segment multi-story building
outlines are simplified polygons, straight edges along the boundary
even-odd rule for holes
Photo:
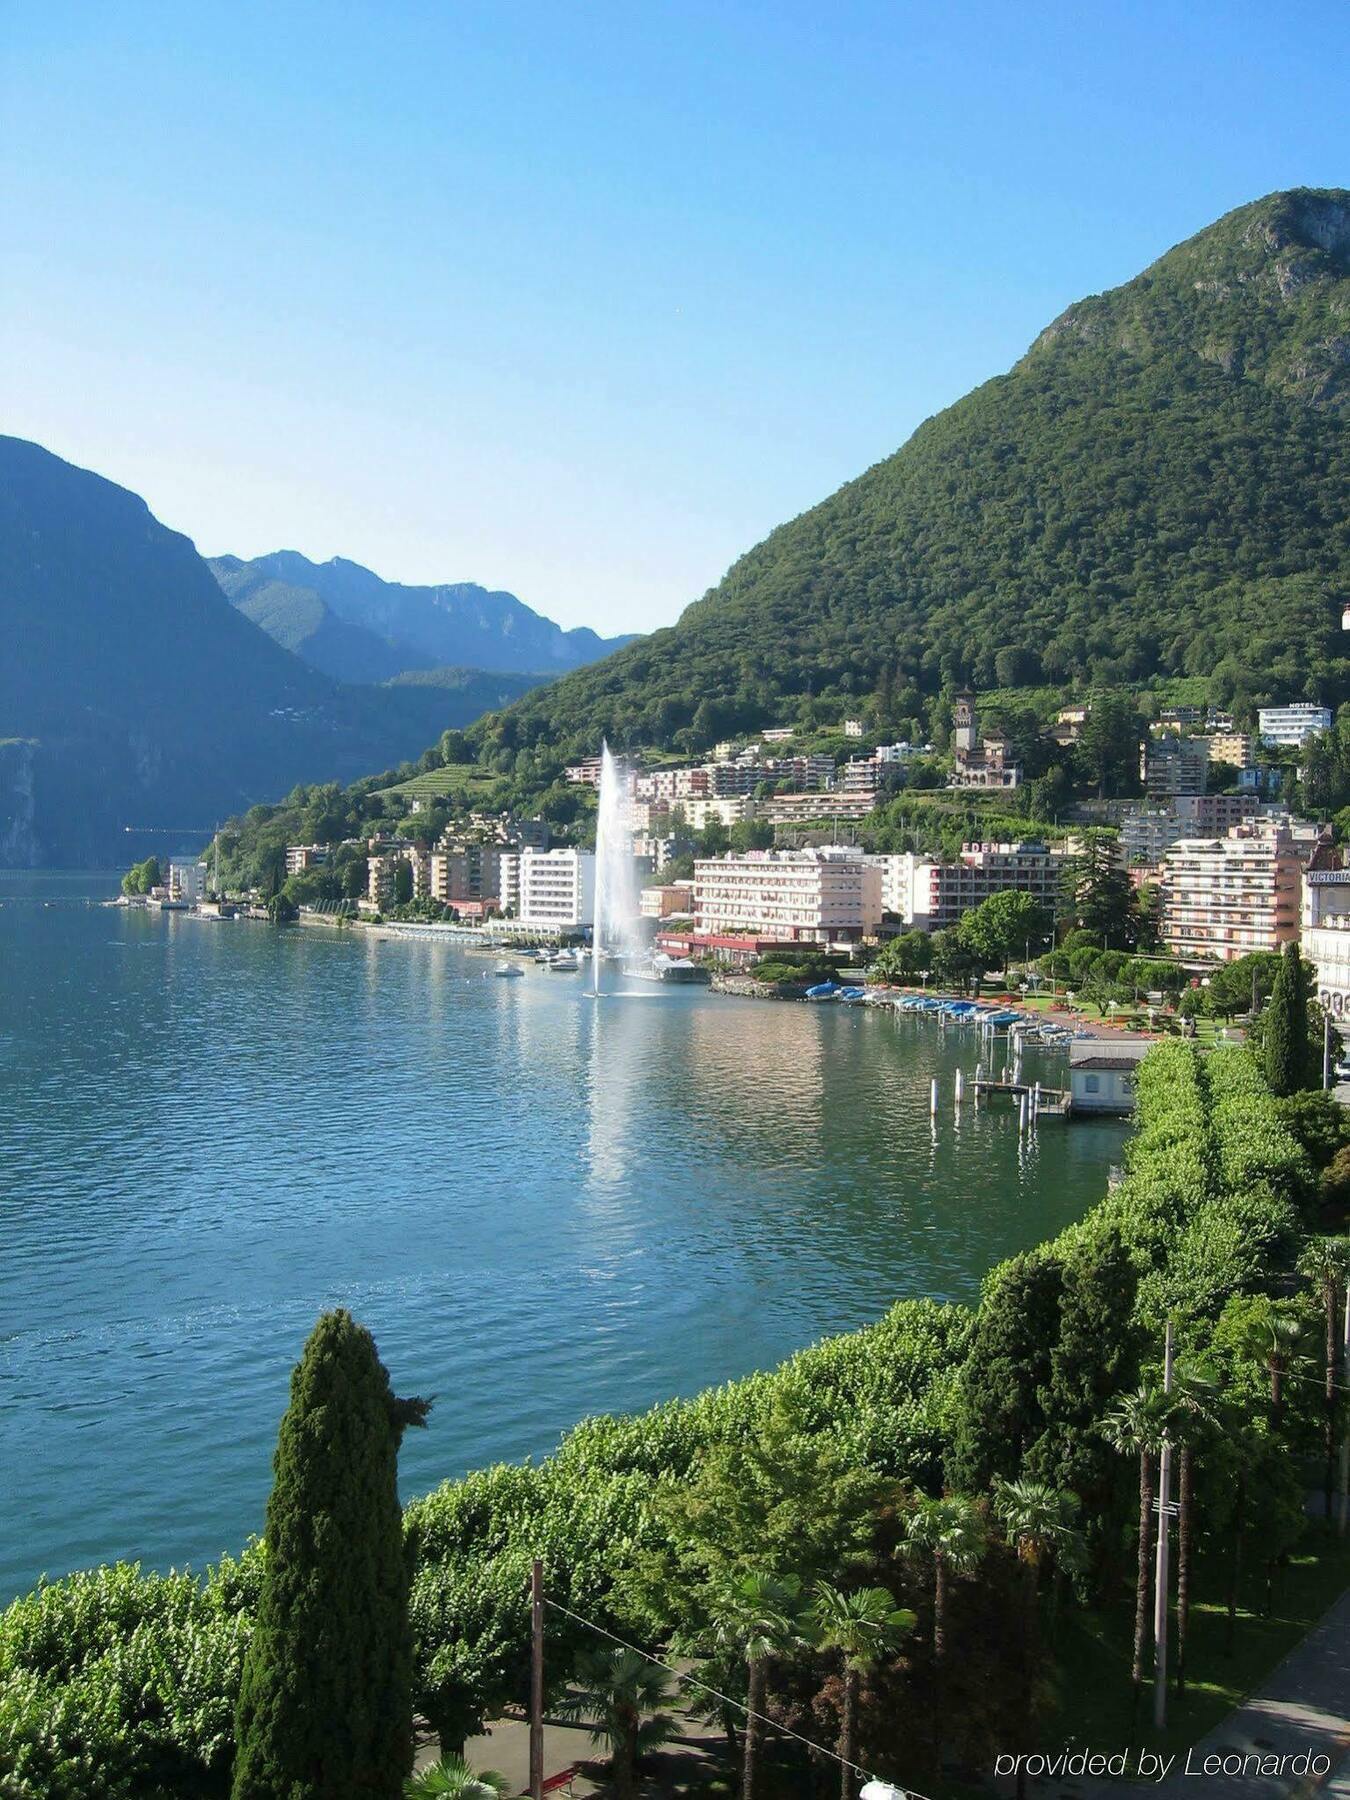
[[[761,851],[695,862],[694,910],[697,933],[712,936],[743,934],[786,941],[815,942],[856,941],[874,932],[881,919],[881,872],[856,852],[829,848],[797,851]]]
[[[330,847],[325,844],[309,844],[307,845],[287,845],[286,850],[286,871],[288,876],[303,873],[313,868],[326,865],[330,858]]]
[[[727,826],[755,817],[757,813],[757,803],[745,795],[719,798],[690,798],[677,803],[691,829],[696,832],[704,830],[710,821],[715,820]]]
[[[718,761],[705,766],[704,774],[708,777],[708,793],[714,797],[723,797],[752,794],[755,788],[764,777],[764,773],[757,763],[747,762]]]
[[[654,869],[659,870],[680,857],[692,853],[694,846],[691,838],[657,835],[644,832],[633,836],[633,851],[635,859],[646,859]]]
[[[499,866],[499,907],[503,913],[513,917],[519,917],[520,899],[520,874],[522,851],[506,850],[501,856]]]
[[[518,918],[525,924],[555,931],[590,927],[594,917],[595,858],[592,852],[571,848],[560,848],[547,851],[524,850],[520,856]]]
[[[1350,870],[1305,870],[1303,878],[1301,924],[1301,951],[1314,966],[1317,999],[1337,1019],[1350,1019]]]
[[[1164,732],[1144,740],[1141,753],[1141,777],[1150,800],[1166,800],[1181,796],[1204,795],[1207,786],[1209,758],[1209,740],[1203,737],[1182,735],[1172,732]]]
[[[1224,835],[1256,814],[1259,808],[1258,798],[1251,793],[1221,794],[1180,795],[1173,799],[1170,809],[1184,828],[1178,835],[1189,837]]]
[[[498,842],[443,841],[430,856],[429,880],[431,896],[444,904],[456,904],[467,901],[494,902],[501,900],[501,865],[503,856],[511,853],[509,847]]]
[[[1233,961],[1253,951],[1274,951],[1298,935],[1301,883],[1300,860],[1291,835],[1283,826],[1242,825],[1223,838],[1185,838],[1170,847],[1163,862],[1161,939],[1172,953],[1187,961]]]
[[[934,930],[956,925],[964,913],[1000,891],[1027,892],[1051,914],[1060,904],[1060,888],[1067,857],[1037,841],[1005,843],[966,843],[954,863],[916,857],[909,873],[910,904],[905,921],[922,929]]]
[[[694,882],[683,880],[668,884],[642,887],[639,896],[639,913],[642,918],[659,920],[672,917],[692,915],[694,907]]]
[[[795,734],[795,726],[766,728],[759,733],[762,742],[773,743],[786,742],[792,739]]]
[[[1228,764],[1240,769],[1247,769],[1253,766],[1255,759],[1255,740],[1250,734],[1230,731],[1212,733],[1207,737],[1210,762]]]
[[[836,772],[836,760],[828,754],[812,753],[772,759],[765,763],[764,771],[778,782],[786,782],[801,790],[828,790],[833,784]]]
[[[184,902],[195,905],[205,897],[207,885],[208,867],[206,862],[195,858],[170,860],[167,873],[167,890],[169,901]]]
[[[395,872],[400,855],[390,850],[367,857],[367,900],[379,910],[393,901]]]
[[[1332,709],[1309,702],[1297,702],[1285,706],[1260,708],[1258,712],[1258,729],[1262,743],[1268,746],[1301,747],[1310,737],[1330,730],[1333,722]]]
[[[840,792],[800,792],[775,794],[756,805],[756,815],[773,824],[793,824],[826,819],[855,820],[865,818],[873,808],[874,798],[867,794],[847,794]]]
[[[583,759],[580,763],[566,767],[564,772],[566,781],[574,785],[585,785],[598,788],[600,783],[602,759],[598,756]]]
[[[1188,831],[1171,808],[1152,809],[1145,807],[1132,810],[1123,817],[1120,824],[1120,842],[1122,851],[1128,863],[1156,865],[1168,849]]]
[[[843,765],[839,775],[838,788],[843,794],[864,795],[874,800],[898,786],[902,779],[901,765],[891,762],[883,762],[873,758],[853,758]]]

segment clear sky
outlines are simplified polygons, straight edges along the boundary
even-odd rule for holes
[[[343,4],[10,0],[0,32],[0,393],[3,427],[132,487],[205,552],[346,554],[397,580],[474,580],[511,589],[548,616],[613,632],[668,623],[764,533],[894,449],[923,418],[1010,364],[1066,303],[1120,281],[1227,209],[1279,187],[1350,182],[1345,0],[990,3],[500,0]]]

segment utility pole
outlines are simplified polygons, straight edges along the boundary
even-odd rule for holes
[[[1330,1013],[1324,1015],[1324,1035],[1322,1085],[1324,1090],[1329,1089],[1331,1085],[1330,1077],[1331,1067],[1331,1036],[1332,1030]]]
[[[1350,1524],[1350,1421],[1343,1421],[1340,1463],[1339,1534],[1344,1537]],[[1343,1324],[1342,1351],[1342,1380],[1350,1390],[1350,1281],[1348,1279]]]
[[[1172,1445],[1169,1430],[1164,1428],[1159,1463],[1158,1527],[1155,1572],[1154,1619],[1155,1658],[1154,1681],[1154,1729],[1162,1730],[1166,1723],[1167,1685],[1167,1648],[1169,1605],[1169,1533],[1171,1506]],[[1173,1325],[1169,1317],[1165,1338],[1164,1395],[1172,1393],[1174,1357]]]
[[[532,1644],[529,1747],[530,1790],[533,1800],[543,1800],[544,1762],[543,1731],[544,1689],[544,1617],[542,1561],[535,1557],[532,1569],[531,1600]]]

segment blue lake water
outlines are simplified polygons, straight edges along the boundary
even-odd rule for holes
[[[437,1396],[429,1428],[407,1438],[401,1466],[407,1494],[481,1463],[543,1453],[584,1414],[642,1406],[770,1364],[823,1335],[870,1321],[900,1296],[973,1297],[988,1266],[1078,1217],[1100,1194],[1124,1133],[1116,1124],[1045,1122],[1024,1149],[1008,1113],[951,1113],[952,1073],[976,1057],[969,1035],[870,1010],[733,1000],[685,989],[593,1002],[578,979],[531,968],[521,981],[491,979],[492,959],[440,945],[103,909],[114,882],[90,876],[0,874],[0,1598],[48,1574],[119,1556],[198,1565],[259,1529],[290,1368],[317,1313],[342,1303],[373,1329],[399,1391]],[[932,1074],[945,1095],[936,1133],[927,1106]]]

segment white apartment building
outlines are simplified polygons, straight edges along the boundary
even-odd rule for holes
[[[173,859],[169,862],[167,880],[168,897],[172,901],[184,901],[195,905],[206,896],[208,866],[206,862],[194,858],[182,860]]]
[[[709,935],[744,935],[798,942],[855,941],[876,931],[882,912],[882,871],[856,852],[826,848],[800,851],[762,851],[695,862],[694,909],[697,932]]]
[[[1261,829],[1243,825],[1224,838],[1179,840],[1165,855],[1162,887],[1162,941],[1173,954],[1188,961],[1232,961],[1254,951],[1274,951],[1298,935],[1301,886],[1300,862],[1293,839],[1283,827]]]
[[[502,912],[518,918],[520,906],[520,877],[522,852],[512,850],[502,853],[499,863],[499,905]]]
[[[594,920],[595,859],[592,852],[572,848],[562,848],[546,851],[527,849],[520,856],[518,919],[524,924],[552,930],[573,929],[590,926]]]
[[[1260,708],[1258,714],[1258,730],[1262,742],[1268,746],[1283,746],[1301,747],[1311,736],[1331,730],[1333,719],[1331,709],[1308,702],[1297,702],[1283,707]]]
[[[690,798],[677,803],[683,812],[689,828],[696,832],[704,830],[709,822],[714,819],[727,826],[752,818],[757,814],[757,803],[747,795],[716,798]],[[650,830],[650,820],[646,826]]]
[[[1184,835],[1188,828],[1171,809],[1144,809],[1128,812],[1120,822],[1120,844],[1127,861],[1131,863],[1153,865],[1160,861],[1168,849]]]
[[[1305,957],[1315,966],[1317,1000],[1336,1018],[1350,1019],[1350,870],[1307,870],[1303,876],[1301,949]]]

